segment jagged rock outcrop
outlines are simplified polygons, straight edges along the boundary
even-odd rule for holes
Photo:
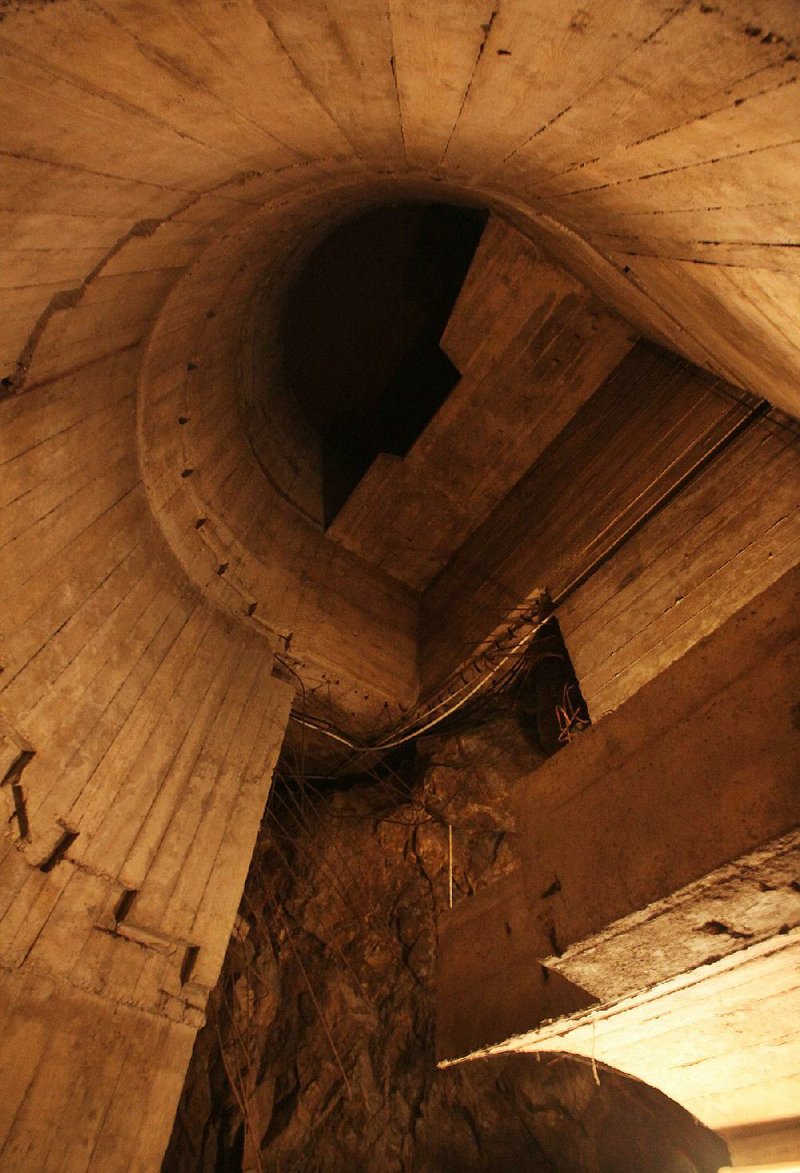
[[[472,731],[423,742],[409,767],[376,783],[362,780],[318,793],[279,781],[275,786],[226,967],[193,1058],[164,1170],[169,1173],[244,1169],[310,1173],[472,1170],[521,1170],[574,1173],[709,1173],[726,1158],[722,1143],[653,1089],[604,1070],[565,1058],[516,1055],[439,1071],[433,1055],[436,920],[449,902],[449,826],[453,828],[453,889],[457,901],[513,866],[513,826],[508,799],[511,780],[536,765],[538,753],[511,718],[504,718]]]

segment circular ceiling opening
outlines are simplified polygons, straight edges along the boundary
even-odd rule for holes
[[[324,517],[329,525],[379,453],[404,456],[459,380],[459,373],[439,344],[488,217],[486,210],[454,205],[429,203],[376,207],[340,226],[317,246],[287,294],[282,326],[285,373],[299,405],[322,439]]]

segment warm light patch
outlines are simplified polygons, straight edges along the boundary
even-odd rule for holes
[[[720,1168],[718,1173],[800,1173],[800,1161],[783,1162],[766,1164],[726,1166]]]

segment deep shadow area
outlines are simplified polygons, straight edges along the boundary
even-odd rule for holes
[[[654,1088],[578,1056],[510,1054],[438,1070],[435,1052],[438,927],[449,906],[449,843],[451,830],[454,901],[466,900],[513,872],[518,856],[512,799],[513,781],[545,761],[512,714],[455,733],[428,737],[391,770],[338,784],[295,774],[300,764],[290,752],[279,765],[221,979],[210,999],[207,1026],[199,1032],[163,1173],[467,1173],[713,1173],[729,1158],[723,1142]]]
[[[438,345],[489,215],[486,211],[445,204],[376,207],[340,227],[316,248],[288,294],[282,321],[286,376],[300,404],[323,438],[325,520],[328,525],[379,453],[404,455],[447,397],[460,374]]]
[[[536,756],[548,757],[563,748],[592,723],[567,646],[555,615],[550,615],[537,630],[522,654],[518,655],[510,669],[502,673],[439,725],[439,732],[450,735],[472,730],[505,717],[513,717]]]

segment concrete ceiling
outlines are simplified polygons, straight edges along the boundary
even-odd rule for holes
[[[797,7],[789,0],[726,0],[718,5],[677,0],[590,0],[580,7],[553,0],[532,8],[522,0],[445,0],[429,7],[409,0],[316,0],[299,4],[273,0],[202,0],[168,5],[152,0],[32,2],[2,4],[3,285],[2,356],[6,378],[28,359],[32,332],[49,305],[104,270],[137,221],[163,222],[195,206],[181,251],[152,249],[148,266],[169,285],[213,230],[271,196],[348,171],[370,176],[413,172],[446,181],[515,209],[573,271],[646,334],[795,414],[800,351],[797,233],[800,104]],[[229,187],[246,175],[251,186]]]

